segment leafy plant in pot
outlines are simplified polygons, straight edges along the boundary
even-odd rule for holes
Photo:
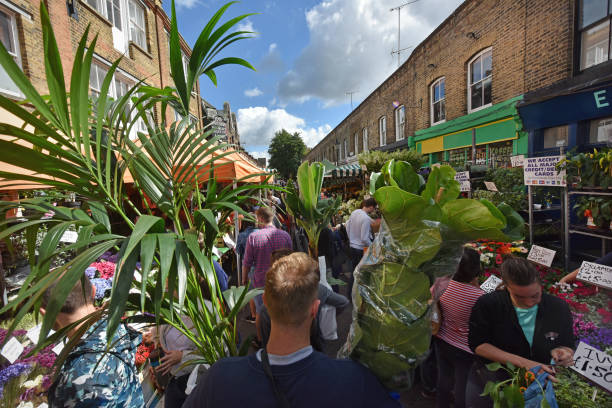
[[[115,101],[107,96],[120,59],[114,62],[106,75],[98,98],[90,98],[88,81],[98,35],[91,37],[88,26],[77,47],[68,92],[64,79],[64,71],[47,10],[41,1],[40,9],[49,95],[41,96],[0,43],[0,64],[26,97],[33,110],[26,109],[24,104],[0,96],[0,106],[24,122],[24,127],[0,122],[0,134],[9,135],[11,139],[0,139],[0,161],[22,168],[26,172],[0,172],[0,178],[17,182],[21,180],[48,185],[79,196],[86,205],[83,209],[51,205],[44,197],[25,200],[18,204],[32,211],[25,222],[13,225],[8,221],[0,221],[0,240],[20,231],[25,231],[31,273],[14,300],[0,310],[0,314],[10,310],[16,312],[10,331],[31,311],[38,311],[43,293],[55,283],[42,323],[40,341],[34,352],[65,337],[70,330],[76,331],[56,362],[60,366],[69,352],[94,322],[105,318],[107,322],[107,340],[111,341],[124,316],[129,320],[172,325],[192,340],[198,348],[199,356],[191,362],[211,364],[225,356],[239,354],[235,320],[238,312],[256,292],[243,287],[220,292],[212,261],[212,251],[227,216],[234,211],[248,215],[238,206],[257,189],[274,186],[241,184],[246,180],[236,180],[238,187],[220,188],[213,177],[219,160],[232,153],[232,147],[188,121],[191,91],[200,76],[206,75],[216,84],[215,69],[229,63],[253,68],[241,58],[214,59],[219,52],[235,41],[251,37],[246,31],[226,32],[249,15],[238,16],[216,27],[231,3],[222,6],[205,26],[197,40],[185,72],[183,66],[175,8],[173,0],[170,33],[170,66],[175,87],[158,88],[137,84]],[[71,288],[84,277],[84,269],[111,248],[119,251],[110,301],[87,318],[47,336]],[[133,205],[125,189],[128,172],[139,194],[154,203],[164,218],[154,215],[148,206],[143,210]],[[174,123],[152,123],[154,106],[161,107],[162,119],[170,106],[184,118]],[[60,238],[69,227],[78,230],[78,240],[66,248],[58,247]],[[111,213],[124,221],[130,232],[125,235],[116,234],[108,218]],[[65,250],[75,251],[76,257],[52,270],[50,264]],[[148,131],[138,133],[136,141],[130,138],[131,131],[140,119],[144,122]],[[49,227],[35,256],[37,232],[43,224]],[[0,216],[15,207],[14,202],[0,202]],[[200,194],[199,185],[208,179],[207,195]],[[128,208],[139,216],[135,223],[128,215]],[[50,219],[40,219],[50,209],[55,213]],[[188,202],[193,202],[194,211],[189,210]]]
[[[590,228],[597,228],[608,229],[612,220],[612,200],[604,197],[584,197],[583,195],[573,207],[579,217],[587,220],[586,226]]]

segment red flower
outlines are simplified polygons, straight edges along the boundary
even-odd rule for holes
[[[602,316],[602,322],[605,324],[612,323],[612,312],[603,308],[601,308],[596,311]]]
[[[496,260],[496,264],[501,264],[503,260],[501,255],[499,254],[497,254],[495,260]]]

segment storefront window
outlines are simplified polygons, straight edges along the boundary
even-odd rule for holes
[[[495,167],[502,167],[510,165],[510,158],[513,153],[513,148],[512,141],[503,141],[505,142],[494,143],[489,145],[489,160],[491,165]]]
[[[464,164],[466,157],[466,148],[460,148],[458,149],[454,149],[449,151],[449,162],[453,165],[455,165]]]
[[[590,122],[589,143],[593,144],[608,143],[612,143],[612,117],[606,117],[608,118],[595,119]]]
[[[567,146],[568,142],[568,125],[564,126],[561,126],[549,128],[544,129],[543,134],[543,148],[545,149],[558,148],[563,146]]]

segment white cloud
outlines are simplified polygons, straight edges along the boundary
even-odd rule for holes
[[[236,31],[246,31],[255,32],[255,30],[252,21],[248,20],[250,19],[245,19],[237,25],[237,27]],[[188,1],[193,1],[191,0],[190,0]]]
[[[266,158],[266,161],[269,161],[270,157],[269,153],[266,151],[248,151],[250,155],[257,159],[258,158]]]
[[[322,100],[326,106],[348,102],[347,91],[359,91],[353,96],[358,100],[362,100],[389,75],[397,68],[397,57],[391,57],[391,51],[397,48],[397,12],[390,13],[390,9],[398,5],[398,0],[326,0],[306,12],[305,16],[309,31],[310,42],[303,50],[293,66],[280,81],[278,90],[280,99],[301,102],[314,98]],[[429,0],[415,3],[403,8],[401,14],[401,47],[416,46],[460,4],[463,0]],[[402,61],[408,57],[408,52],[403,52]]]
[[[252,89],[248,89],[244,91],[244,95],[247,97],[256,97],[261,95],[264,93],[258,88],[256,87]]]
[[[275,43],[271,43],[268,48],[268,53],[262,57],[260,61],[256,65],[257,70],[262,73],[277,72],[281,72],[285,69],[285,65],[283,61],[280,53],[278,49],[278,45]]]
[[[237,110],[237,116],[238,128],[240,135],[241,144],[246,145],[253,145],[264,146],[268,145],[276,132],[284,129],[291,133],[299,132],[307,146],[311,147],[315,145],[327,135],[331,130],[331,126],[327,124],[319,127],[308,127],[304,119],[290,114],[284,109],[276,109],[270,110],[266,107],[260,106],[241,109]]]
[[[199,4],[200,4],[200,0],[176,0],[177,9],[178,8],[185,8],[189,9],[194,7]]]

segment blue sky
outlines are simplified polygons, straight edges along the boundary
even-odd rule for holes
[[[397,68],[397,56],[391,56],[391,51],[397,48],[398,15],[390,9],[411,0],[244,0],[229,8],[223,21],[241,14],[260,13],[248,18],[241,26],[257,33],[255,38],[232,44],[222,55],[243,57],[258,70],[253,71],[237,66],[222,67],[217,70],[218,84],[216,88],[205,76],[200,80],[202,96],[218,108],[227,100],[236,114],[242,145],[257,157],[267,156],[268,145],[275,132],[283,128],[301,133],[306,144],[311,148],[350,113],[350,99],[346,92],[353,91],[353,106],[356,106]],[[420,0],[403,8],[401,12],[401,47],[416,46],[460,4],[462,0]],[[192,45],[204,26],[216,10],[227,2],[219,0],[176,0],[179,29],[188,43]],[[169,15],[171,0],[163,0],[164,7]],[[402,54],[402,61],[408,57],[408,51]]]

